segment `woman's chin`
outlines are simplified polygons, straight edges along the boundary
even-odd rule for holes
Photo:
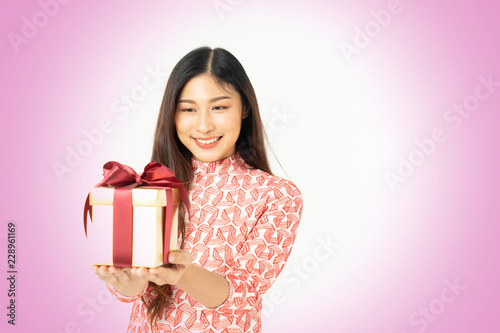
[[[208,151],[194,152],[196,154],[193,154],[194,159],[203,163],[209,163],[219,161],[224,159],[233,155],[235,151],[233,150],[227,152],[211,151],[210,151],[206,150]]]

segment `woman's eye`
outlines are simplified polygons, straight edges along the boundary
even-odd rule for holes
[[[186,112],[194,112],[195,110],[191,108],[184,108],[186,109],[181,109],[181,111]]]
[[[223,110],[228,108],[224,106],[223,106],[217,106],[212,109],[217,110]]]

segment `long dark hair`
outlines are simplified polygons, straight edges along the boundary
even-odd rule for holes
[[[175,124],[175,113],[179,95],[187,82],[196,76],[207,73],[211,75],[221,87],[232,88],[240,94],[244,116],[239,136],[236,143],[236,148],[246,163],[255,168],[271,173],[267,157],[264,139],[265,134],[254,89],[241,63],[227,50],[219,48],[200,47],[186,54],[175,66],[168,80],[160,109],[154,139],[153,150],[151,160],[163,164],[174,171],[178,179],[182,181],[188,190],[193,178],[192,153],[182,144],[177,135]],[[157,297],[146,306],[151,325],[156,321],[169,297],[170,289],[168,285],[160,286],[150,282],[158,293]],[[185,233],[185,226],[182,214],[179,214],[179,226],[183,246]]]

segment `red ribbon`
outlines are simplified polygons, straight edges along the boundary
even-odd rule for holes
[[[119,227],[113,228],[113,265],[119,267],[132,267],[132,261],[133,211],[132,200],[132,189],[139,186],[146,188],[158,188],[165,189],[167,197],[167,204],[164,223],[164,240],[163,244],[164,252],[163,262],[168,264],[168,251],[170,244],[171,223],[173,214],[172,195],[172,188],[176,188],[180,191],[181,199],[189,211],[189,200],[187,192],[182,182],[176,178],[172,170],[159,163],[151,162],[145,167],[143,174],[137,174],[132,168],[114,161],[109,161],[104,166],[103,179],[94,187],[107,186],[114,186],[113,207],[113,224],[117,227],[119,222]],[[85,233],[87,236],[87,214],[90,214],[91,221],[93,214],[88,195],[85,203],[84,214],[84,225]]]

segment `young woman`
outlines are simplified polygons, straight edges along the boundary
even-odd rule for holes
[[[262,123],[254,90],[241,64],[232,54],[223,49],[203,47],[194,50],[183,57],[175,67],[168,80],[159,115],[154,141],[152,160],[167,165],[187,187],[191,206],[189,217],[184,209],[179,222],[181,232],[179,243],[182,250],[169,252],[169,264],[154,268],[121,268],[94,265],[94,270],[100,279],[106,281],[110,291],[122,302],[134,302],[128,332],[261,332],[262,295],[269,289],[283,268],[292,248],[301,216],[303,204],[300,192],[291,181],[272,175],[266,155]]]

